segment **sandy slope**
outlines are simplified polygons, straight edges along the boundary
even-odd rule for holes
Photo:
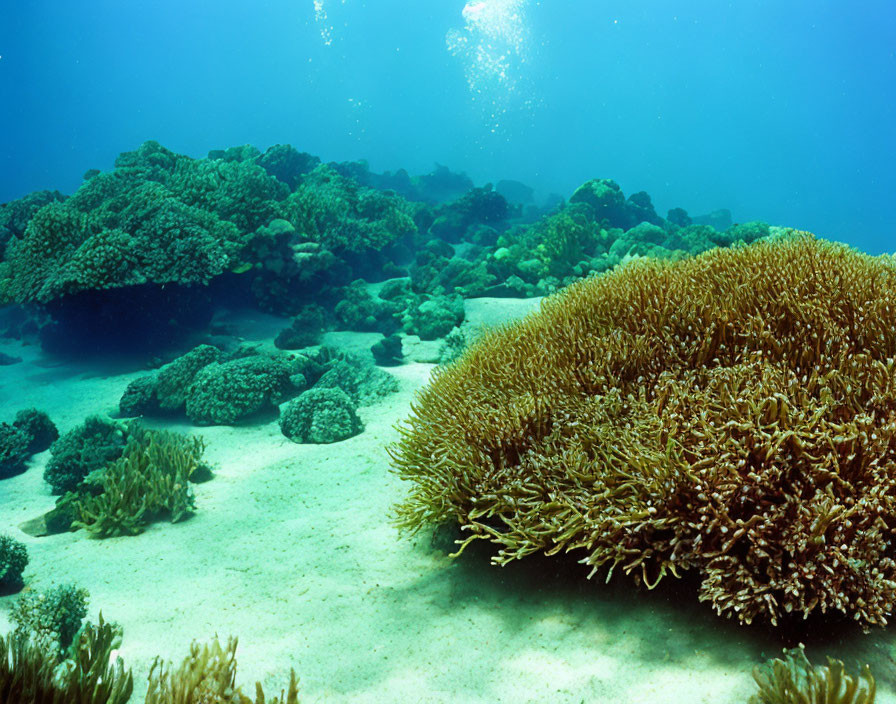
[[[756,662],[778,653],[782,644],[763,629],[745,629],[718,618],[694,600],[692,587],[677,585],[650,593],[637,592],[626,579],[586,582],[575,560],[535,559],[503,569],[488,565],[488,548],[471,549],[458,561],[447,558],[442,537],[399,538],[387,519],[390,506],[403,492],[402,483],[389,473],[385,445],[397,437],[393,425],[406,415],[413,393],[426,382],[432,365],[412,363],[391,370],[401,382],[401,392],[360,411],[367,430],[360,436],[330,446],[296,445],[283,438],[275,423],[251,427],[212,427],[199,430],[208,443],[207,456],[217,467],[215,480],[196,487],[198,511],[188,522],[156,525],[137,537],[93,541],[78,533],[34,540],[14,527],[54,505],[41,476],[48,452],[36,457],[27,473],[0,483],[0,527],[27,543],[32,558],[25,577],[30,588],[68,580],[90,589],[91,611],[124,624],[123,655],[138,679],[133,702],[142,701],[146,673],[155,654],[181,660],[191,640],[239,635],[240,682],[249,685],[259,678],[271,694],[282,685],[291,666],[301,675],[302,702],[602,702],[715,704],[745,701],[753,689],[749,671]],[[0,419],[9,420],[17,408],[34,405],[47,410],[64,432],[91,413],[112,410],[128,382],[141,372],[101,374],[85,365],[52,366],[34,349],[7,345],[1,349],[27,358],[22,364],[0,368]],[[865,636],[851,631],[825,640],[809,651],[871,661],[880,679],[879,703],[894,702],[888,631]],[[523,311],[529,304],[488,300],[467,302],[473,323]],[[15,597],[0,598],[0,632],[8,627],[5,612]],[[243,334],[271,327],[243,320]]]

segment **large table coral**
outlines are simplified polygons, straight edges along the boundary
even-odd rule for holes
[[[761,619],[776,624],[784,614],[838,611],[866,626],[885,624],[896,598],[896,263],[892,257],[873,258],[800,232],[772,241],[715,251],[679,262],[641,260],[571,286],[544,302],[538,314],[487,334],[455,364],[436,371],[431,384],[420,394],[392,452],[398,474],[412,483],[409,496],[397,509],[399,525],[412,530],[431,522],[456,521],[473,539],[486,539],[500,546],[494,561],[500,565],[533,553],[577,552],[592,571],[620,569],[652,588],[667,574],[699,574],[700,596],[718,611],[747,623]]]

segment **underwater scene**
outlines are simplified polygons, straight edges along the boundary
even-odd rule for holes
[[[890,2],[502,0],[217,0],[35,2],[5,9],[0,24],[0,637],[0,704],[526,704],[896,704],[896,327],[896,8]]]

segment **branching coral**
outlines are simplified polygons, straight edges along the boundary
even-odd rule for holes
[[[253,704],[252,700],[243,694],[236,684],[236,656],[237,640],[232,638],[223,649],[216,637],[211,644],[201,647],[196,642],[191,645],[190,654],[176,671],[159,660],[155,661],[150,672],[148,690],[144,704]],[[291,670],[288,690],[279,697],[267,702],[260,684],[256,685],[256,704],[298,704],[298,683],[295,672]]]
[[[454,365],[436,370],[431,385],[421,393],[392,453],[398,474],[413,483],[409,498],[397,508],[398,524],[413,531],[430,522],[456,520],[473,540],[486,539],[500,546],[494,561],[500,565],[532,553],[580,552],[592,570],[620,568],[651,588],[665,575],[694,570],[700,577],[700,596],[718,611],[747,623],[759,619],[776,623],[783,614],[840,611],[865,626],[885,624],[896,603],[896,264],[891,257],[873,258],[800,232],[791,237],[708,253],[679,262],[639,261],[574,285],[544,302],[540,313],[486,335]]]
[[[98,625],[87,624],[77,635],[70,651],[69,658],[61,662],[55,654],[17,634],[10,634],[0,640],[0,704],[127,704],[133,690],[133,680],[130,671],[125,671],[122,660],[118,658],[111,662],[112,651],[119,646],[121,635],[120,627],[105,622],[100,614]]]
[[[755,668],[753,675],[760,691],[750,699],[750,704],[874,704],[876,693],[875,680],[866,664],[857,678],[846,673],[843,662],[828,658],[828,666],[811,666],[802,647],[785,653],[785,660],[775,659],[763,666]]]
[[[75,501],[76,520],[72,526],[84,529],[98,537],[138,534],[144,530],[146,524],[157,517],[164,515],[174,522],[181,520],[194,506],[194,497],[189,482],[194,473],[203,468],[201,459],[205,446],[201,438],[181,435],[173,432],[148,430],[136,425],[130,434],[122,455],[101,473],[102,494],[79,496]]]

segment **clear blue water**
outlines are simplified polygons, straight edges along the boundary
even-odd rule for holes
[[[588,177],[614,177],[627,193],[647,190],[661,213],[678,205],[694,214],[728,206],[738,221],[755,219],[807,229],[875,253],[894,250],[893,194],[896,189],[896,138],[892,129],[896,112],[896,6],[884,0],[853,2],[754,0],[732,3],[715,0],[620,2],[589,0],[423,0],[298,0],[124,3],[110,0],[70,3],[36,1],[6,4],[0,23],[0,203],[46,187],[74,192],[87,168],[109,169],[116,155],[152,138],[179,152],[196,156],[231,145],[288,143],[329,160],[368,159],[374,170],[405,168],[414,174],[429,171],[436,162],[468,172],[478,183],[512,177],[535,186],[541,194],[568,194]]]

